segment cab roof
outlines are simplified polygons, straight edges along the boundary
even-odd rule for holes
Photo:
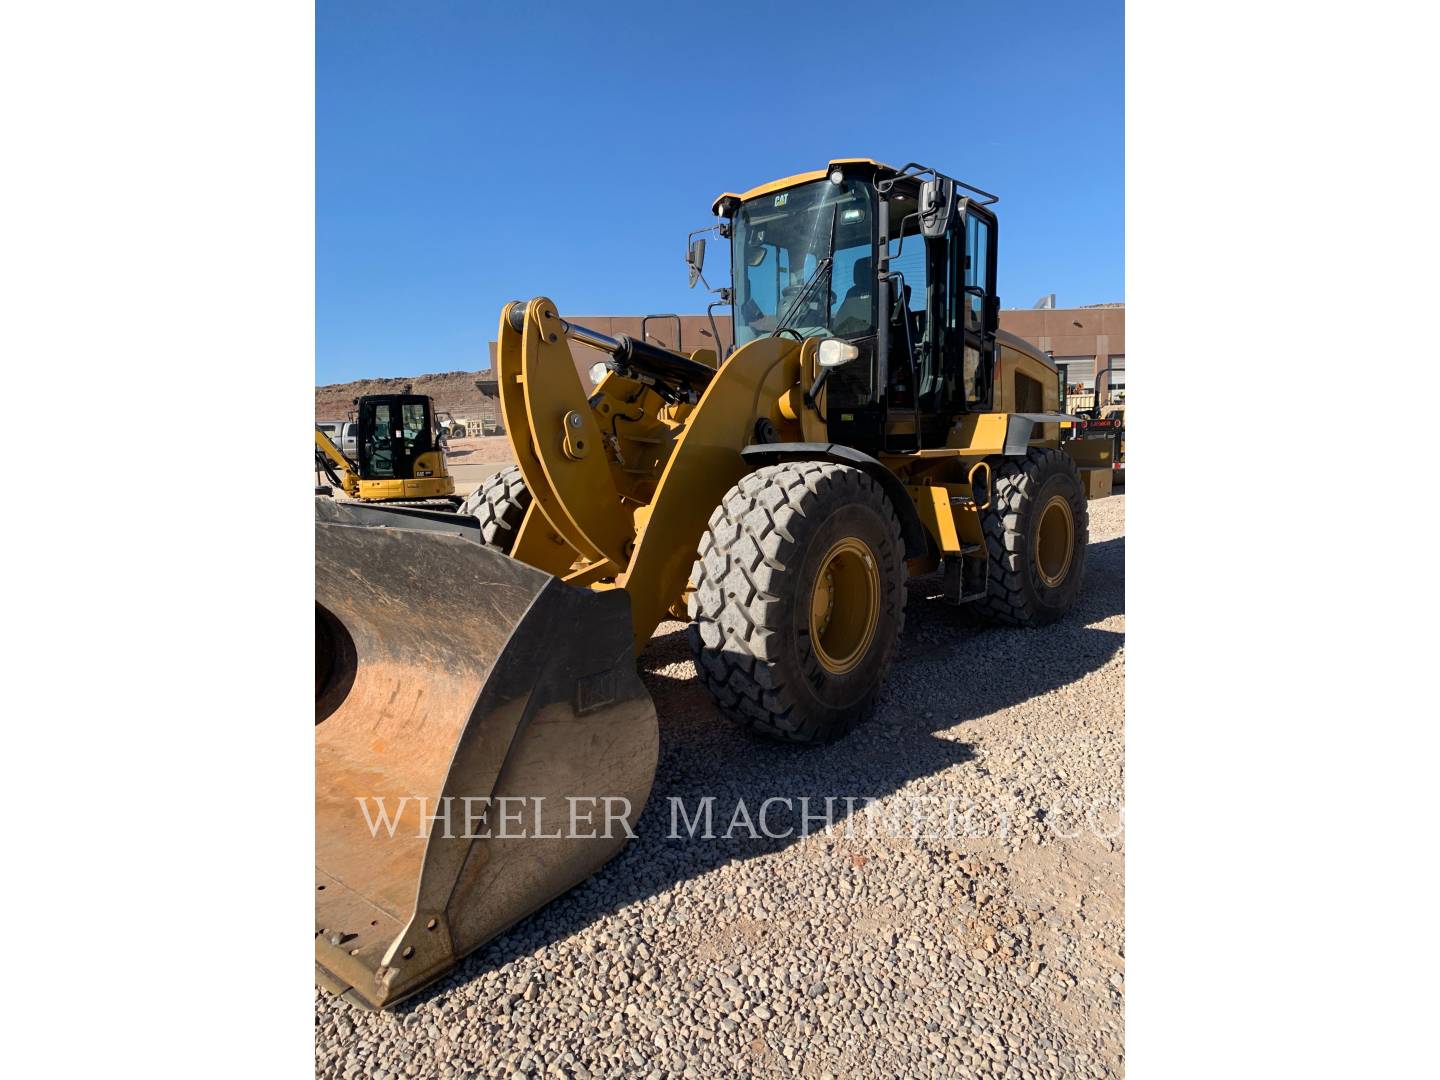
[[[723,192],[712,201],[712,213],[718,214],[723,200],[733,199],[743,202],[767,194],[788,189],[826,177],[834,168],[857,165],[864,166],[866,172],[875,173],[883,172],[898,173],[897,169],[868,157],[833,158],[824,169],[796,174],[753,187],[743,193]]]

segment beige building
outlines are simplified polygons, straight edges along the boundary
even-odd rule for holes
[[[1124,387],[1125,347],[1125,310],[1123,304],[1105,304],[1074,308],[1005,309],[1000,314],[1000,327],[1033,343],[1044,352],[1051,354],[1056,363],[1067,365],[1068,384],[1094,390],[1095,374],[1109,367],[1112,374],[1106,378],[1106,389],[1119,389]]]

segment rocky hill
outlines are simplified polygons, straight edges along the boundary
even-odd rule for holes
[[[315,387],[315,420],[344,419],[353,409],[353,399],[363,395],[407,392],[428,395],[434,400],[437,411],[449,412],[457,416],[477,418],[493,411],[496,407],[495,398],[485,398],[475,386],[476,378],[489,377],[488,371],[462,371],[393,378],[370,379]]]

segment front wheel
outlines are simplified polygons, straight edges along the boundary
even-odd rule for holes
[[[869,712],[883,682],[904,624],[905,566],[899,522],[880,486],[860,469],[828,462],[802,461],[763,467],[735,484],[712,515],[691,576],[689,635],[699,674],[724,714],[765,735],[793,742],[827,742],[844,735]]]
[[[518,467],[512,465],[492,475],[462,502],[458,512],[478,519],[485,544],[507,554],[511,551],[532,499]]]

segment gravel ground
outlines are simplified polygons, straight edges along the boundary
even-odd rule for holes
[[[448,978],[392,1013],[365,1013],[316,992],[316,1061],[320,1077],[781,1077],[1105,1077],[1123,1073],[1123,846],[1124,496],[1090,504],[1091,540],[1087,582],[1077,609],[1062,623],[1032,632],[980,627],[936,598],[938,580],[912,582],[899,660],[873,719],[833,747],[791,748],[758,742],[721,721],[695,677],[680,623],[663,624],[640,663],[660,716],[662,746],[656,784],[633,843],[599,874],[463,962]],[[670,838],[672,796],[694,814],[703,795],[715,795],[715,832],[723,835],[740,798],[754,815],[767,797],[791,798],[794,814],[771,810],[769,832],[798,834],[774,839],[737,828],[729,839]],[[804,795],[815,815],[835,796],[835,828],[802,835],[797,800]],[[887,826],[858,809],[844,816],[846,796],[894,815]],[[920,807],[919,834],[904,823]]]

